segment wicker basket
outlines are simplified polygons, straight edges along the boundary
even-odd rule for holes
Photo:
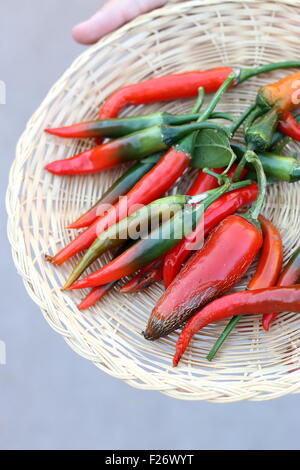
[[[196,336],[178,368],[173,369],[171,364],[177,333],[154,343],[145,341],[140,333],[154,304],[163,291],[158,284],[144,292],[133,295],[121,295],[115,288],[98,306],[82,314],[76,307],[83,292],[63,293],[59,291],[76,259],[59,268],[55,268],[44,261],[44,253],[54,253],[75,236],[74,232],[65,230],[65,226],[90,206],[121,173],[119,169],[88,177],[54,177],[43,170],[45,163],[58,158],[68,158],[91,143],[59,139],[42,134],[46,126],[58,126],[94,118],[103,99],[120,86],[162,74],[193,69],[207,69],[223,64],[241,66],[249,66],[281,60],[300,59],[299,33],[300,19],[297,2],[235,1],[214,1],[204,0],[178,3],[153,12],[140,18],[107,37],[81,55],[51,90],[42,104],[30,120],[18,144],[16,159],[12,167],[7,195],[7,206],[9,217],[8,231],[15,263],[29,294],[41,309],[46,320],[78,354],[92,361],[102,370],[140,389],[155,390],[179,399],[225,402],[241,400],[265,400],[300,391],[300,364],[299,319],[295,313],[280,314],[268,334],[262,330],[260,316],[244,318],[211,364],[204,358],[224,326],[225,321],[207,327]],[[300,185],[283,183],[270,187],[264,209],[265,215],[275,222],[283,236],[286,260],[297,243],[300,224]],[[228,92],[219,109],[229,110],[237,115],[254,99],[258,87],[270,79],[270,75],[256,78]],[[160,109],[179,112],[191,109],[191,100],[125,109],[124,115]],[[271,74],[272,81],[284,75],[287,71],[278,71]],[[294,143],[289,150],[297,150]]]

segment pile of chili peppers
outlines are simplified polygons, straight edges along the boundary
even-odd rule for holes
[[[88,211],[69,224],[68,229],[84,229],[66,246],[47,260],[58,266],[80,252],[84,252],[62,289],[91,289],[78,307],[81,311],[94,305],[121,279],[134,274],[132,279],[122,285],[120,292],[125,294],[139,291],[162,279],[166,290],[151,313],[144,333],[145,339],[156,340],[184,326],[177,342],[173,365],[177,365],[193,335],[207,324],[233,316],[207,357],[211,361],[242,316],[261,313],[263,327],[266,331],[279,313],[288,310],[300,312],[300,246],[282,271],[283,249],[280,234],[275,226],[261,214],[267,185],[279,181],[294,182],[300,180],[300,164],[294,156],[282,156],[283,149],[291,139],[300,141],[300,124],[292,112],[298,105],[300,71],[259,89],[254,103],[235,120],[231,114],[216,111],[216,107],[228,89],[259,74],[282,68],[300,68],[300,62],[289,61],[265,65],[251,69],[223,67],[207,71],[196,71],[164,76],[120,88],[102,104],[97,120],[54,129],[46,129],[46,133],[65,138],[96,138],[96,146],[70,158],[49,163],[45,169],[57,175],[81,175],[99,172],[126,162],[136,161]],[[191,113],[178,115],[163,112],[118,119],[119,112],[127,105],[136,105],[198,96]],[[198,169],[186,195],[164,196],[190,167]],[[227,295],[246,273],[257,256],[258,260],[257,270],[245,290]],[[112,260],[100,269],[84,276],[86,269],[108,251],[112,252]],[[243,127],[244,143],[234,142],[234,133]],[[204,94],[213,92],[214,96],[204,109]]]

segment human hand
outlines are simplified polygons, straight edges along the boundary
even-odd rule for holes
[[[140,15],[162,6],[168,3],[175,3],[180,0],[109,0],[98,12],[89,19],[75,26],[72,31],[73,38],[79,43],[88,45],[96,42],[101,38],[110,32],[116,29]]]

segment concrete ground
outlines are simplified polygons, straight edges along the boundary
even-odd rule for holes
[[[87,17],[104,2],[97,0],[46,0],[42,2],[37,0],[11,0],[0,4],[0,77],[7,85],[7,105],[0,105],[1,153],[2,166],[0,176],[1,204],[1,295],[0,340],[7,344],[7,366],[0,366],[0,449],[235,449],[299,449],[299,418],[297,410],[300,403],[300,396],[290,396],[270,402],[225,404],[210,404],[202,402],[183,402],[168,398],[157,393],[139,391],[101,372],[89,362],[76,355],[48,325],[35,305],[29,298],[15,269],[6,235],[6,219],[4,201],[9,169],[13,160],[16,142],[27,120],[42,100],[50,87],[83,49],[72,41],[70,34],[71,25]]]

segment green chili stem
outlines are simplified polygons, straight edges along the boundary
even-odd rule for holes
[[[209,175],[217,179],[219,183],[220,179],[222,180],[221,175],[208,168],[204,168],[203,171],[204,173]]]
[[[262,65],[255,68],[245,68],[240,70],[240,74],[237,78],[237,82],[238,84],[243,82],[248,79],[259,74],[268,72],[279,69],[292,68],[300,68],[300,62],[298,61],[282,61],[284,62],[279,62],[275,63]]]
[[[203,122],[208,118],[209,118],[222,96],[225,91],[229,86],[234,79],[236,74],[231,73],[219,88],[211,101],[204,112],[200,115],[196,123],[197,124],[202,123],[206,128],[210,128],[218,130],[224,132],[230,139],[231,135],[230,129],[220,125],[207,122],[207,123]],[[187,152],[188,154],[192,153],[194,147],[195,139],[197,132],[201,128],[196,128],[194,132],[192,132],[180,141],[175,147],[177,150]],[[203,104],[204,93],[203,88],[199,88],[198,97],[193,109],[192,112],[198,112],[198,106]]]
[[[204,100],[204,88],[202,87],[201,86],[198,90],[198,97],[192,109],[192,114],[194,113],[198,113],[200,110],[203,104]]]
[[[233,180],[234,182],[238,181],[243,170],[246,164],[245,154],[244,154],[239,163],[234,173]]]
[[[246,214],[250,216],[251,218],[256,220],[260,214],[263,203],[265,198],[267,182],[264,170],[261,162],[256,153],[251,150],[247,150],[244,156],[246,161],[253,165],[257,175],[258,189],[258,195],[256,200],[250,209]]]
[[[231,114],[223,112],[214,112],[210,115],[210,119],[223,119],[231,121],[235,121],[234,117]]]
[[[175,148],[186,153],[191,155],[194,144],[194,141],[196,136],[196,132],[194,132],[184,137],[180,142],[175,145]],[[198,113],[200,110],[203,104],[205,94],[204,93],[204,89],[203,87],[199,87],[198,92],[198,97],[193,107],[192,112],[193,113]]]
[[[256,107],[256,104],[253,104],[253,105],[247,108],[238,118],[233,124],[230,129],[233,136],[235,132],[236,132],[241,125],[252,112]]]
[[[230,73],[226,79],[223,83],[219,88],[210,102],[205,110],[200,116],[198,120],[198,122],[200,122],[204,121],[209,118],[219,102],[222,96],[236,77],[235,73]]]
[[[201,202],[207,198],[212,194],[214,195],[215,193],[215,189],[212,189],[195,196],[187,196],[187,200],[186,203],[192,205],[197,204]],[[252,182],[252,180],[248,179],[236,183],[232,183],[229,188],[230,192],[231,191],[250,185]],[[226,184],[228,180],[228,176],[224,175],[222,177],[222,184]],[[215,178],[222,176],[216,173],[211,175],[212,176],[217,177]]]
[[[258,118],[263,114],[264,114],[264,111],[256,105],[255,105],[251,111],[248,115],[244,122],[244,133],[245,135],[247,131],[254,122]]]
[[[210,361],[214,358],[216,354],[219,350],[226,339],[239,321],[241,319],[242,315],[238,315],[238,316],[233,317],[227,325],[219,337],[214,344],[206,358]]]
[[[236,183],[232,183],[229,190],[231,191],[242,188],[243,187],[250,185],[252,182],[252,180],[248,179]]]

